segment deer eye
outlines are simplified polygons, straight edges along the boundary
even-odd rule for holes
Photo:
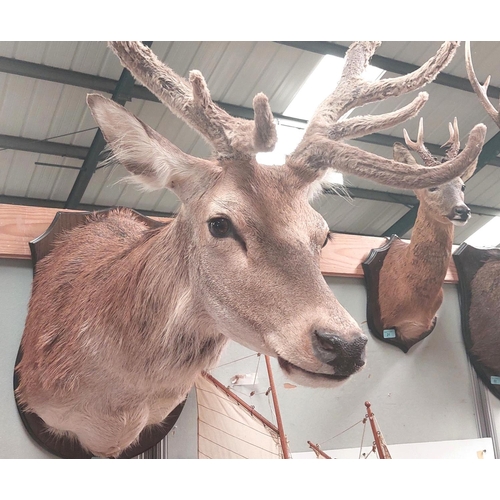
[[[430,190],[428,191],[433,192],[435,192],[440,188],[436,187],[432,187],[428,189]]]
[[[329,232],[322,246],[323,249],[331,239],[332,237],[330,232]]]
[[[463,193],[466,189],[466,185],[464,183],[461,188],[461,189]]]
[[[229,219],[221,217],[218,217],[213,219],[209,220],[208,224],[209,226],[209,230],[212,236],[216,238],[221,238],[229,236],[231,233],[232,225]]]

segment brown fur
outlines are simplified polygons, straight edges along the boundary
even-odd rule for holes
[[[496,376],[500,376],[500,338],[499,321],[500,313],[499,309],[500,301],[500,261],[494,260],[485,263],[479,270],[471,282],[471,303],[469,313],[469,325],[472,344],[471,353],[478,361],[493,372]]]
[[[214,366],[228,337],[262,353],[277,357],[282,368],[293,380],[312,386],[335,386],[364,366],[366,336],[347,311],[339,304],[322,277],[319,265],[320,252],[328,234],[327,224],[309,205],[309,196],[328,168],[334,167],[391,185],[403,187],[427,186],[452,176],[467,158],[478,156],[484,136],[484,126],[475,127],[461,159],[432,170],[370,156],[357,163],[355,149],[334,142],[322,125],[326,104],[311,124],[312,130],[285,165],[268,168],[255,162],[256,151],[272,149],[276,136],[267,97],[260,95],[254,100],[255,121],[234,119],[213,103],[200,73],[191,72],[189,84],[161,63],[148,48],[138,43],[114,42],[111,47],[135,76],[215,147],[215,160],[200,160],[184,153],[122,107],[99,95],[88,95],[90,109],[116,159],[132,173],[135,182],[145,188],[170,188],[183,202],[176,220],[166,227],[149,230],[126,209],[72,230],[37,267],[22,344],[24,355],[17,369],[21,381],[16,395],[29,411],[37,413],[54,432],[73,435],[93,454],[113,457],[132,444],[144,427],[160,422],[186,395],[199,373]],[[422,85],[436,75],[454,52],[457,44],[444,44],[439,56],[421,72],[391,87],[391,80],[380,89],[364,89],[369,103]],[[402,113],[377,119],[369,132],[401,122],[421,107],[420,99]],[[362,54],[367,61],[376,45],[357,44],[348,54],[346,66]],[[224,238],[214,234],[212,224],[220,218],[227,220],[230,228]],[[359,136],[360,122],[347,121]],[[361,103],[348,99],[342,109]]]
[[[491,261],[485,263],[471,282],[471,304],[469,314],[469,322],[472,345],[471,351],[472,355],[498,376],[500,376],[500,344],[499,340],[500,294],[500,261]],[[466,66],[468,77],[475,92],[485,110],[499,128],[500,126],[500,110],[496,109],[489,100],[487,92],[490,79],[490,75],[482,86],[476,77],[472,62],[470,42],[466,42],[465,53]]]
[[[409,347],[426,335],[434,326],[436,313],[441,305],[443,298],[442,286],[450,263],[455,223],[465,224],[470,211],[464,203],[463,179],[457,178],[432,190],[424,189],[414,191],[420,204],[409,244],[397,239],[393,242],[384,260],[379,277],[379,300],[382,323],[384,328],[395,328],[397,336]],[[408,138],[406,142],[419,152],[429,166],[437,163],[423,145],[423,128],[422,123],[419,129],[419,143],[412,143]],[[398,143],[394,148],[394,155],[404,162],[415,163],[415,159],[403,145]],[[451,127],[452,136],[450,144],[455,155],[458,151],[458,128],[455,122],[455,131]],[[457,211],[463,211],[465,220],[459,221],[453,219],[459,216]],[[467,170],[467,176],[472,175],[476,164]]]

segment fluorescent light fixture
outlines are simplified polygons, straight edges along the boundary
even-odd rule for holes
[[[494,217],[487,223],[477,231],[464,241],[466,243],[477,248],[488,248],[495,247],[500,245],[500,217]]]
[[[325,55],[311,74],[283,114],[287,117],[309,120],[318,106],[333,90],[340,80],[344,62],[343,58]],[[278,141],[274,151],[269,153],[259,153],[256,158],[260,163],[268,165],[280,165],[284,163],[287,155],[293,151],[302,138],[305,126],[301,129],[299,125],[291,126],[287,124],[280,124],[278,121],[277,128]],[[363,76],[367,80],[374,81],[382,77],[385,71],[369,65]],[[338,184],[343,184],[343,177],[341,173],[334,173],[328,177],[330,181],[334,180]]]
[[[335,56],[325,55],[289,105],[283,114],[286,116],[308,120],[322,101],[335,89],[340,80],[344,64],[344,59]],[[363,78],[368,81],[377,81],[386,71],[369,65],[363,74]]]

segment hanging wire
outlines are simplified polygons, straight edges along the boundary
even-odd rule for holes
[[[363,423],[364,419],[362,419],[349,427],[343,431],[326,440],[319,444],[321,445],[321,446],[330,441],[341,435],[351,429],[357,425],[361,423]]]
[[[229,362],[219,365],[218,365],[214,368],[218,368],[233,364],[239,361],[250,358],[259,354],[252,354]]]
[[[255,375],[253,384],[255,385],[256,383],[261,358],[260,352],[259,354],[258,352],[257,357],[258,357],[257,364],[255,371]]]
[[[363,445],[366,426],[367,419],[366,416],[363,420],[363,430],[360,447],[358,458],[359,459],[361,458]]]
[[[374,452],[375,452],[376,448],[376,447],[375,443],[373,443],[372,448],[369,453],[365,455],[364,453],[363,455],[365,460],[366,459]]]

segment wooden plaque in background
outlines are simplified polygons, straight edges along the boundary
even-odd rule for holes
[[[500,261],[500,248],[495,248],[479,249],[464,243],[453,253],[453,258],[456,266],[459,279],[459,293],[462,335],[466,351],[470,362],[478,375],[482,381],[495,396],[500,400],[500,373],[495,373],[481,362],[471,351],[474,340],[473,332],[478,328],[470,324],[470,308],[473,300],[471,287],[471,283],[477,273],[483,266],[495,261]],[[490,333],[498,338],[500,352],[500,317],[494,318],[496,324]],[[478,306],[486,308],[494,308],[498,311],[499,304],[491,304],[487,302],[480,302],[474,301]],[[484,308],[485,315],[489,313]]]
[[[385,331],[394,331],[395,337],[388,337],[384,336],[384,327],[382,322],[379,301],[379,280],[380,272],[385,258],[393,242],[400,239],[397,235],[392,235],[381,247],[372,249],[367,259],[362,263],[365,279],[365,284],[367,292],[367,322],[370,332],[378,339],[388,344],[393,345],[399,348],[406,354],[411,347],[431,334],[436,324],[437,317],[434,318],[432,328],[428,331],[422,333],[419,338],[411,341],[405,341],[397,336],[397,329],[395,326],[387,327]]]

